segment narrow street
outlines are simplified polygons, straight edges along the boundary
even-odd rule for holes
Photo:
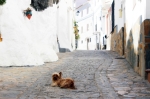
[[[0,99],[150,99],[150,87],[146,81],[141,78],[137,73],[135,73],[129,64],[125,59],[116,59],[116,57],[120,57],[114,52],[110,51],[73,51],[75,52],[62,53],[58,53],[59,59],[57,62],[50,63],[46,63],[46,64],[42,66],[28,67],[0,67]],[[61,89],[57,87],[50,87],[51,81],[51,77],[52,73],[57,72],[61,72],[63,73],[63,77],[72,77],[75,81],[76,90],[66,89]]]

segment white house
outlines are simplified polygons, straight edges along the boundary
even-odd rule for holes
[[[53,7],[49,7],[43,11],[38,12],[33,9],[30,5],[31,4],[31,0],[27,0],[23,1],[17,0],[13,1],[11,0],[7,0],[5,5],[1,6],[0,7],[0,30],[1,36],[3,39],[1,43],[0,41],[0,56],[1,54],[0,61],[0,66],[22,66],[33,65],[31,66],[43,65],[45,61],[46,62],[51,62],[59,60],[54,49],[53,48],[53,47],[56,41],[57,43],[56,34],[56,11],[57,9],[55,5]],[[27,9],[29,7],[32,11],[32,15],[31,19],[29,19],[24,15],[23,11]]]
[[[106,26],[107,40],[107,49],[113,49],[113,51],[115,46],[115,51],[119,52],[118,53],[122,51],[124,56],[134,69],[136,72],[140,74],[143,78],[147,77],[146,69],[150,69],[150,63],[149,65],[150,60],[149,55],[150,57],[150,52],[149,48],[150,42],[150,29],[148,28],[150,25],[150,15],[149,11],[150,5],[150,0],[113,0],[113,2],[106,10],[105,16],[108,16],[106,17],[106,21],[105,23],[107,27]],[[106,1],[108,0],[104,0]]]
[[[59,43],[59,51],[62,52],[73,51],[75,48],[75,36],[73,32],[73,27],[74,17],[73,4],[73,0],[60,0],[59,4],[57,6],[57,35]]]
[[[93,0],[89,1],[87,0],[83,0],[82,2],[79,0],[75,0],[76,5],[75,10],[77,11],[74,11],[78,14],[75,18],[78,23],[78,26],[80,38],[78,41],[78,48],[76,49],[81,50],[97,50],[101,48],[102,49],[104,42],[103,44],[104,39],[103,41],[103,35],[104,33],[102,31],[102,18],[101,14],[102,16],[101,9],[101,2],[98,0]]]
[[[53,62],[58,60],[58,57],[56,53],[60,51],[58,51],[57,37],[59,41],[59,47],[61,48],[65,48],[72,51],[74,48],[75,50],[75,44],[73,30],[73,10],[72,6],[73,6],[72,0],[61,0],[57,5],[52,2],[49,2],[49,5],[45,8],[39,9],[39,5],[35,8],[29,4],[32,4],[31,0],[16,0],[14,1],[10,0],[6,0],[6,2],[4,5],[0,5],[0,57],[0,66],[31,66],[29,65],[36,66],[42,65],[46,62]],[[28,17],[26,12],[28,8],[31,9],[30,18]],[[45,1],[40,1],[43,2],[45,5]],[[50,7],[48,6],[51,5]]]

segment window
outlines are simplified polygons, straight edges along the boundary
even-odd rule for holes
[[[95,31],[97,31],[97,23],[95,26]]]
[[[87,9],[87,15],[89,12],[89,6]]]
[[[83,33],[83,25],[81,28],[81,33]]]
[[[83,17],[83,9],[81,12],[81,17]]]
[[[89,24],[87,24],[87,31],[89,31]]]

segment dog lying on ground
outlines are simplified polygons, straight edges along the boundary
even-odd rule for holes
[[[70,78],[62,78],[62,72],[58,73],[56,72],[52,74],[52,82],[51,86],[54,87],[67,88],[72,89],[76,89],[74,85],[74,80]]]

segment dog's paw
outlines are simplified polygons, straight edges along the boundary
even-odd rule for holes
[[[50,85],[53,87],[57,87],[58,85],[54,83]]]

